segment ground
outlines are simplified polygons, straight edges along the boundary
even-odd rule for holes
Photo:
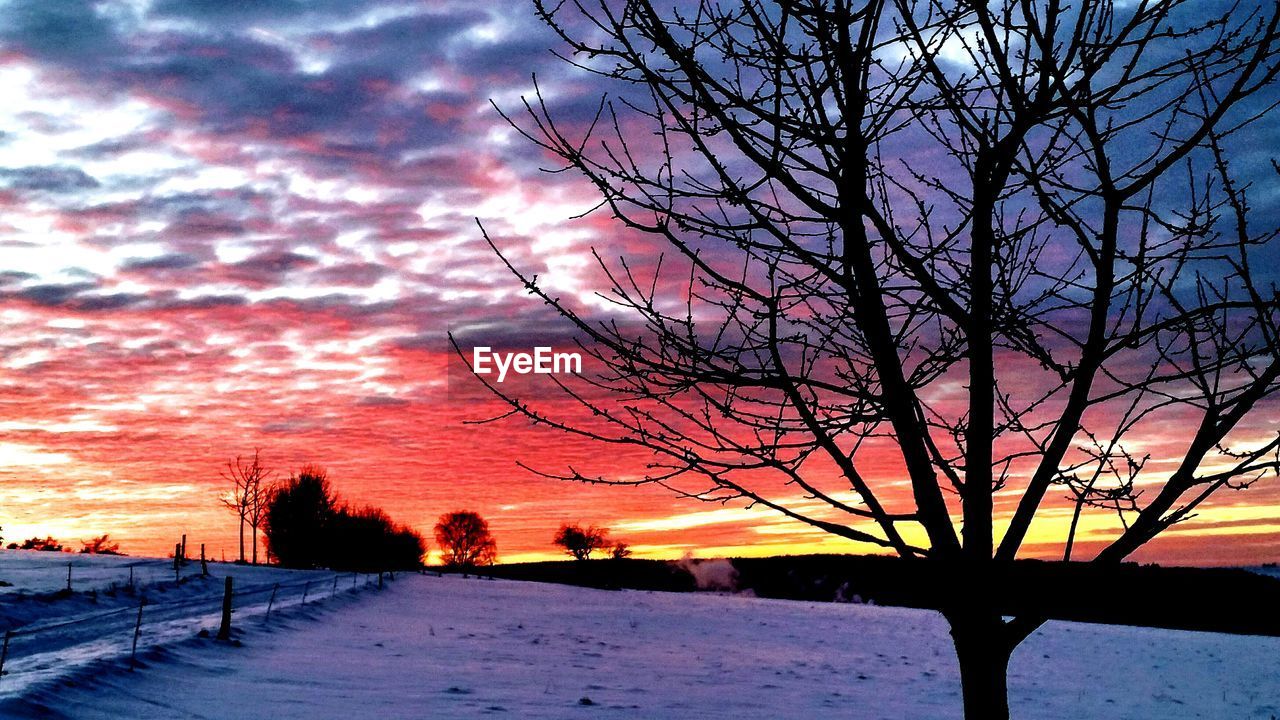
[[[603,591],[534,583],[403,575],[384,589],[353,593],[271,619],[248,618],[241,625],[239,647],[193,638],[148,651],[143,668],[129,673],[123,663],[103,660],[60,682],[33,689],[0,709],[2,717],[60,717],[96,720],[129,718],[292,719],[521,717],[526,718],[726,718],[847,717],[862,720],[960,718],[956,667],[945,625],[933,612],[858,605],[765,600],[741,596]],[[1280,715],[1280,639],[1052,622],[1027,641],[1014,657],[1010,683],[1014,717],[1056,719],[1270,718]]]

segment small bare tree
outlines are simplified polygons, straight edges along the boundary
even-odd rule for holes
[[[758,505],[836,535],[960,571],[941,608],[953,631],[968,719],[1007,718],[1006,670],[1013,649],[1045,620],[1042,616],[1001,617],[1000,581],[1047,505],[1072,517],[1066,554],[1081,553],[1078,518],[1096,510],[1116,517],[1112,535],[1090,535],[1092,562],[1116,564],[1226,488],[1242,488],[1277,470],[1280,437],[1253,418],[1274,397],[1280,377],[1279,296],[1257,266],[1276,251],[1276,177],[1254,157],[1234,155],[1243,129],[1275,119],[1280,10],[1271,0],[1237,3],[1225,14],[1185,0],[1077,0],[766,0],[659,2],[648,0],[535,1],[538,14],[564,40],[567,61],[616,83],[621,100],[602,100],[595,118],[559,117],[540,93],[507,119],[534,144],[594,185],[613,218],[670,251],[599,262],[613,316],[585,314],[576,299],[556,296],[489,240],[523,284],[576,327],[595,375],[557,382],[570,403],[541,404],[489,388],[535,424],[652,455],[645,470],[614,480],[576,471],[551,474],[588,483],[659,484],[693,499]],[[1156,441],[1165,444],[1159,463],[1137,447]],[[1249,203],[1268,196],[1269,215]]]
[[[271,492],[271,479],[274,473],[262,464],[259,449],[255,448],[252,458],[239,457],[227,462],[220,475],[233,486],[220,499],[222,504],[237,515],[239,522],[239,562],[246,562],[245,529],[249,529],[251,537],[251,562],[256,565],[258,561],[258,539]]]
[[[608,550],[611,558],[617,560],[623,560],[631,557],[633,553],[629,543],[622,541],[616,541]]]
[[[109,534],[104,534],[95,537],[87,541],[82,541],[82,548],[80,552],[83,554],[93,554],[120,555],[120,545],[110,539]]]
[[[563,524],[553,538],[553,543],[561,548],[576,560],[583,561],[588,559],[597,551],[608,548],[610,544],[607,530],[593,526],[583,527],[576,524]]]

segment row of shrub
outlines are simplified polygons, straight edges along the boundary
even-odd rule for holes
[[[72,548],[66,546],[51,536],[46,536],[45,538],[35,537],[27,539],[21,543],[11,542],[6,547],[11,550],[32,550],[50,552],[73,552]],[[107,533],[87,541],[82,541],[82,549],[78,552],[85,554],[121,555],[118,543],[113,542]]]
[[[372,507],[352,507],[340,501],[323,469],[311,466],[305,468],[276,488],[266,509],[264,531],[270,551],[280,565],[297,568],[322,567],[345,571],[369,571],[418,569],[427,545],[422,536],[410,528],[396,523],[382,510]]]

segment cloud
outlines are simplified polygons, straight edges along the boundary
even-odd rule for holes
[[[102,58],[120,55],[125,49],[117,36],[112,22],[98,10],[98,4],[84,0],[69,0],[53,3],[36,0],[11,0],[5,9],[7,19],[0,31],[0,40],[26,51],[55,61],[79,63],[94,57]]]
[[[64,166],[44,167],[0,168],[0,185],[11,189],[59,193],[72,192],[100,187],[100,183],[80,168]]]
[[[125,261],[120,265],[121,271],[148,271],[181,270],[198,265],[200,261],[196,258],[182,253],[169,253],[158,256],[147,258],[132,258]]]
[[[30,301],[40,305],[51,306],[57,306],[67,304],[80,296],[84,291],[96,289],[96,284],[83,282],[79,283],[57,284],[41,284],[28,286],[10,294],[10,297],[18,298]]]
[[[286,276],[297,271],[314,266],[316,262],[315,257],[288,250],[282,251],[271,251],[252,256],[244,260],[227,265],[225,269],[225,278],[250,287],[266,287],[286,283]]]
[[[410,404],[408,400],[401,398],[386,396],[365,396],[356,401],[356,405],[367,407],[399,407]]]

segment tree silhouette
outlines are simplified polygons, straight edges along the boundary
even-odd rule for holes
[[[326,549],[324,564],[332,569],[368,572],[386,570],[414,570],[420,568],[426,548],[425,540],[416,531],[396,523],[381,509],[367,506],[362,508],[343,507],[337,510],[327,524],[323,543]]]
[[[274,473],[263,466],[260,456],[260,450],[255,448],[252,458],[237,457],[227,463],[221,474],[232,486],[228,493],[220,498],[221,503],[239,517],[239,562],[246,562],[245,537],[246,525],[250,530],[252,541],[252,564],[258,564],[258,537],[268,502],[271,496],[270,478]]]
[[[472,571],[475,567],[490,565],[496,561],[496,543],[485,520],[476,512],[463,510],[443,514],[434,528],[436,542],[442,554],[441,563],[448,568]]]
[[[619,560],[625,559],[631,557],[633,552],[629,544],[623,541],[616,541],[608,550],[612,559]]]
[[[263,511],[263,521],[268,547],[280,565],[298,568],[324,567],[337,570],[366,572],[400,569],[410,570],[420,568],[427,545],[421,535],[412,529],[394,522],[384,510],[370,506],[356,508],[340,503],[324,468],[308,464],[272,492]]]
[[[265,533],[269,549],[279,564],[287,567],[308,568],[325,566],[328,554],[328,529],[338,508],[337,499],[326,471],[316,465],[307,465],[283,483],[273,492],[264,514]]]
[[[1251,157],[1236,157],[1247,127],[1274,121],[1279,8],[1271,2],[1243,2],[1226,13],[1191,2],[864,0],[692,1],[669,11],[648,0],[534,1],[541,19],[559,35],[574,66],[614,81],[620,100],[603,99],[594,118],[560,112],[540,92],[507,120],[539,148],[594,184],[612,217],[670,252],[598,261],[614,311],[604,319],[553,293],[485,236],[524,285],[576,327],[591,376],[556,380],[569,402],[538,404],[480,380],[535,424],[652,455],[643,473],[610,480],[574,470],[548,475],[592,483],[657,484],[702,501],[750,503],[845,538],[891,550],[922,568],[961,568],[943,609],[953,632],[968,718],[1007,718],[1006,670],[1013,649],[1045,620],[1036,614],[1005,620],[997,610],[1003,568],[1024,549],[1034,519],[1056,503],[1074,517],[1060,538],[1077,559],[1079,516],[1102,511],[1117,518],[1113,535],[1092,535],[1091,561],[1116,564],[1226,488],[1243,488],[1277,471],[1280,438],[1247,422],[1273,401],[1280,372],[1276,291],[1256,270],[1276,247],[1275,175]],[[1157,437],[1178,456],[1156,462],[1139,448]],[[1255,210],[1249,198],[1270,197],[1269,214]]]
[[[607,548],[610,544],[607,530],[590,526],[584,528],[579,525],[563,524],[553,538],[553,543],[561,548],[575,559],[581,561],[589,559],[592,554],[599,550]]]
[[[111,541],[108,534],[104,534],[82,542],[81,554],[94,554],[121,555],[119,543]]]
[[[64,548],[60,542],[50,536],[44,538],[34,537],[26,540],[16,549],[55,552],[61,552]]]

